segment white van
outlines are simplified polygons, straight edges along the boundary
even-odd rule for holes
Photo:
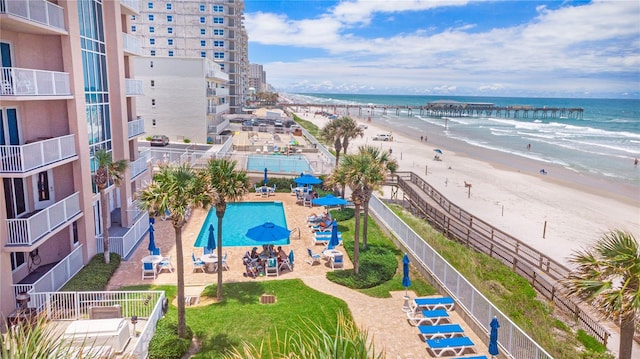
[[[392,137],[391,134],[387,133],[380,133],[373,136],[373,140],[376,141],[390,141]]]

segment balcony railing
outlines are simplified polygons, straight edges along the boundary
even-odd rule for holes
[[[38,240],[53,231],[81,213],[80,208],[79,191],[62,200],[26,218],[7,219],[8,238],[7,245],[32,245]]]
[[[138,118],[138,119],[131,121],[128,122],[128,138],[131,139],[135,137],[144,133],[145,133],[144,123],[144,119]]]
[[[131,179],[133,179],[148,169],[148,165],[150,158],[150,150],[146,150],[140,153],[140,157],[136,160],[130,163],[131,175]]]
[[[123,39],[123,49],[126,54],[135,55],[142,55],[141,46],[141,40],[137,37],[126,33],[122,33]]]
[[[9,67],[2,67],[0,71],[0,95],[15,96],[68,96],[72,95],[69,82],[69,74],[65,72],[59,72],[29,69]]]
[[[63,136],[22,145],[4,145],[0,146],[0,174],[5,173],[23,173],[54,163],[77,155],[75,143],[75,134]]]
[[[0,5],[0,14],[7,14],[15,16],[66,32],[64,24],[64,13],[63,8],[51,2],[43,0],[22,0],[18,1],[12,0],[2,0]]]
[[[109,250],[113,253],[117,253],[124,258],[128,256],[134,249],[138,243],[145,235],[149,228],[149,214],[145,211],[135,223],[124,235],[118,237],[110,236],[109,239]],[[96,236],[97,253],[100,253],[104,251],[102,236]]]
[[[143,82],[142,80],[130,79],[125,79],[126,90],[126,96],[144,95],[143,94]]]

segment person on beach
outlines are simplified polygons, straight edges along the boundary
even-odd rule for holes
[[[420,141],[423,142],[423,136],[420,136]]]
[[[638,158],[635,158],[634,162],[634,166],[637,166],[639,162]]]
[[[531,148],[531,144],[528,144],[527,146],[527,150],[530,150]]]

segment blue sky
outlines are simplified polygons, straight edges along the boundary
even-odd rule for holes
[[[268,81],[277,91],[292,92],[495,96],[587,97],[640,98],[640,0],[590,1],[493,1],[354,0],[350,1],[280,0],[245,0],[245,24],[249,38],[249,60],[264,65]]]

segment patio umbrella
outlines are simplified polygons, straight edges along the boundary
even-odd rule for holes
[[[214,229],[213,224],[210,224],[208,229],[209,231],[209,236],[200,236],[194,244],[194,247],[201,247],[206,249],[205,253],[209,251],[213,251],[216,247],[216,242],[214,236]]]
[[[493,356],[495,356],[499,354],[498,345],[498,329],[500,326],[497,317],[494,316],[494,317],[490,323],[491,330],[490,335],[488,350],[489,354]]]
[[[338,246],[340,242],[338,236],[338,230],[337,221],[333,219],[332,227],[331,238],[328,244],[327,249],[333,249],[337,246]]]
[[[266,167],[264,170],[264,185],[266,186],[268,182],[268,170]]]
[[[405,252],[403,259],[403,273],[402,284],[405,288],[405,297],[407,297],[407,291],[409,286],[411,286],[411,281],[409,277],[409,265],[410,261],[408,256]]]
[[[295,182],[300,185],[313,185],[322,183],[322,180],[309,174],[304,174],[299,177],[294,179],[294,183]]]
[[[151,254],[156,248],[154,234],[154,228],[153,223],[150,223],[149,228],[149,240],[148,249]]]
[[[288,258],[289,258],[290,265],[293,267],[294,263],[294,254],[293,249],[292,249],[289,254]]]
[[[346,205],[347,201],[341,198],[333,196],[332,194],[326,194],[328,195],[322,197],[313,199],[312,202],[314,205],[325,206],[329,206]]]
[[[443,154],[442,150],[438,148],[437,148],[435,149],[434,150],[434,151],[440,154]]]
[[[290,230],[284,227],[279,226],[271,222],[266,222],[258,226],[251,228],[247,231],[246,236],[251,239],[264,242],[276,241],[281,239],[288,238],[290,234]]]

